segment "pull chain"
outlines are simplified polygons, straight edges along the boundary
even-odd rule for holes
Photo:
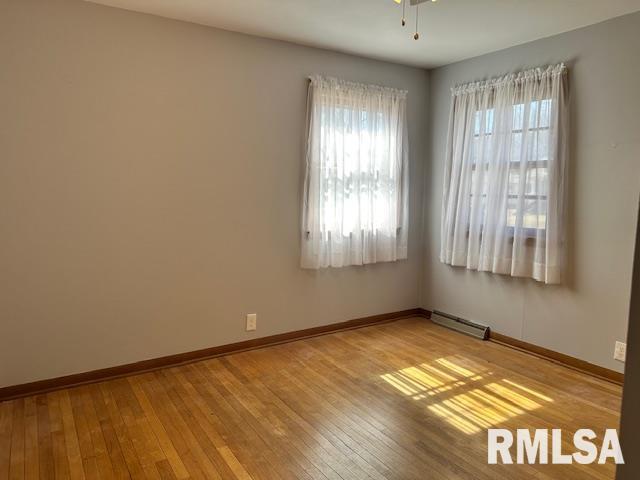
[[[416,7],[416,25],[415,30],[416,30],[413,38],[415,39],[413,40],[418,40],[419,38],[418,27],[419,9],[419,4],[417,4]]]
[[[402,16],[401,25],[404,26],[406,25],[405,16],[405,9],[406,1],[408,0],[402,0]]]

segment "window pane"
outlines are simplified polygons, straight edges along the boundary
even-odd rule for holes
[[[535,199],[533,200],[525,200],[525,206],[523,227],[527,228],[544,229],[546,225],[546,220],[547,200]]]
[[[507,212],[507,226],[512,227],[520,226],[524,228],[535,229],[545,229],[546,223],[547,199],[524,199],[523,204],[523,208],[520,213],[521,219],[517,213],[521,200],[517,198],[509,198]]]
[[[480,135],[481,130],[482,112],[483,111],[476,111],[475,113],[474,128],[474,135],[476,136]]]
[[[522,158],[522,144],[523,132],[518,132],[512,134],[511,152],[510,161],[515,162],[520,162]]]
[[[526,144],[524,148],[525,160],[530,161],[545,160],[549,160],[549,129],[540,130],[536,129],[534,130],[530,130],[526,132]],[[518,159],[522,161],[522,158]]]
[[[477,164],[480,158],[479,150],[480,148],[480,138],[479,136],[475,136],[472,140],[471,145],[471,160],[474,165]]]
[[[548,128],[550,125],[551,101],[549,98],[544,100],[536,101],[531,103],[530,118],[530,128]]]
[[[519,195],[520,185],[520,172],[519,168],[512,168],[509,173],[509,179],[508,194],[511,195]]]
[[[527,170],[526,178],[525,191],[525,195],[548,196],[548,171],[546,167],[540,167],[538,168],[531,168]]]
[[[493,133],[494,119],[494,109],[490,109],[486,111],[485,127],[485,131],[488,135],[489,134]]]
[[[544,196],[548,196],[548,174],[547,167],[539,167],[527,168],[525,176],[525,182],[523,186],[523,191],[521,191],[521,171],[519,166],[516,168],[512,168],[509,173],[508,195],[512,196],[527,195]]]
[[[522,130],[523,128],[524,108],[524,104],[517,104],[513,106],[513,130]]]
[[[474,125],[474,136],[485,135],[489,135],[493,133],[494,113],[494,109],[489,109],[487,110],[479,110],[475,112]]]
[[[507,226],[512,227],[516,225],[517,218],[516,211],[517,213],[518,198],[509,198],[507,208]]]
[[[537,131],[537,150],[534,152],[535,154],[534,158],[537,160],[549,160],[549,139],[550,131],[547,129]]]

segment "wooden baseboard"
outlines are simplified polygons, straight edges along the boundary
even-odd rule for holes
[[[172,355],[86,372],[32,382],[24,384],[0,388],[0,402],[3,401],[106,380],[178,365],[229,354],[331,333],[338,331],[352,329],[417,316],[431,319],[431,311],[419,308],[405,310],[349,320],[343,322],[254,339],[241,342]],[[554,362],[621,385],[624,381],[624,374],[563,354],[491,331],[490,340]]]
[[[418,316],[429,317],[431,313],[419,308],[405,310],[354,319],[338,323],[259,338],[236,343],[219,346],[126,364],[102,369],[0,388],[0,401],[8,400],[17,398],[106,380],[187,363],[237,352],[249,350],[329,333]]]
[[[611,382],[622,386],[624,382],[624,374],[604,367],[599,366],[577,358],[548,349],[520,340],[490,330],[489,340],[521,351],[567,367]],[[421,308],[420,315],[426,318],[430,318],[432,312]]]
[[[574,357],[551,350],[520,340],[492,331],[490,331],[490,341],[510,347],[562,365],[605,380],[621,385],[624,383],[624,374],[588,362]]]

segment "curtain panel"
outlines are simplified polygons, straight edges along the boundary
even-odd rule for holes
[[[328,77],[314,76],[310,78],[308,96],[308,122],[302,227],[302,267],[312,269],[393,261],[407,257],[408,204],[408,145],[406,119],[406,91],[372,85],[359,84]]]
[[[443,263],[475,270],[531,278],[544,283],[561,283],[564,258],[564,225],[568,148],[568,95],[567,70],[563,63],[543,68],[538,68],[485,81],[453,87],[444,176],[441,224],[441,242],[440,259]]]

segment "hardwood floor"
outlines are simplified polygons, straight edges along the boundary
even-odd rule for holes
[[[547,479],[613,479],[615,465],[487,465],[486,434],[487,427],[565,429],[564,448],[567,452],[575,429],[592,427],[600,436],[605,428],[618,428],[621,387],[496,344],[477,340],[443,329],[424,319],[415,318],[331,334],[110,381],[0,403],[0,479],[45,478],[264,479],[462,479],[509,480],[522,478]]]

